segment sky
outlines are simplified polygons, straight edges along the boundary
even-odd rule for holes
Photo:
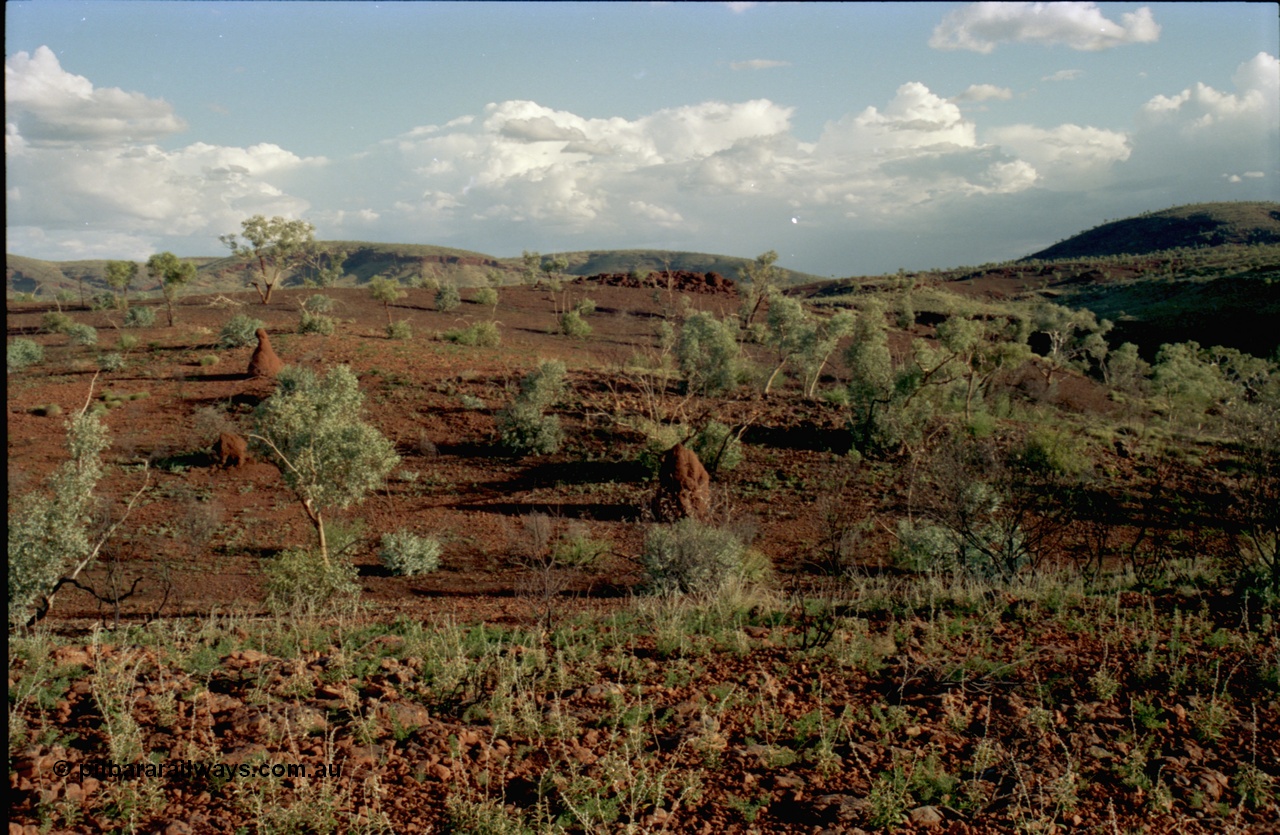
[[[147,2],[19,0],[5,3],[6,252],[48,260],[143,259],[165,250],[187,257],[223,254],[219,239],[253,215],[300,217],[315,225],[317,239],[446,245],[502,257],[592,249],[661,248],[751,257],[775,249],[782,267],[833,277],[980,264],[1022,257],[1106,221],[1199,201],[1280,200],[1280,28],[1276,3],[811,3]]]

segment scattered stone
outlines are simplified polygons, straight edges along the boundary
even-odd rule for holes
[[[248,375],[252,377],[263,377],[274,378],[284,366],[284,364],[273,349],[266,330],[259,327],[256,332],[258,340],[258,345],[251,357],[248,367]]]
[[[942,814],[935,806],[922,806],[911,810],[908,814],[909,820],[913,826],[931,828],[941,826],[944,819]]]
[[[654,517],[659,522],[667,523],[686,518],[705,520],[710,508],[710,477],[696,453],[678,443],[663,457],[658,474],[658,486],[652,505]]]

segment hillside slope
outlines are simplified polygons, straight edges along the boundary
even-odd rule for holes
[[[357,241],[318,241],[318,249],[325,253],[345,252],[344,277],[337,286],[360,286],[378,274],[410,284],[423,278],[465,287],[485,285],[495,273],[502,283],[518,283],[522,260],[521,256],[500,258],[479,252],[431,245],[374,243]],[[742,268],[754,261],[750,258],[692,252],[635,249],[557,253],[568,261],[567,274],[574,276],[670,270],[701,273],[716,272],[735,281],[741,278]],[[80,291],[81,283],[89,294],[102,291],[107,260],[51,262],[8,253],[6,257],[7,288],[10,292],[52,295],[60,290]],[[186,258],[198,265],[198,276],[192,289],[208,292],[229,292],[245,288],[249,262],[233,257]],[[779,267],[784,285],[816,281],[819,277]],[[301,286],[307,274],[304,269],[286,277],[281,286]],[[145,292],[153,288],[155,283],[144,276],[133,289]]]
[[[1136,255],[1182,248],[1194,248],[1235,244],[1280,244],[1280,202],[1224,202],[1192,204],[1103,224],[1028,256],[1022,260],[1054,260],[1129,254]]]

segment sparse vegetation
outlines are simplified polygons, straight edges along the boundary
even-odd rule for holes
[[[40,345],[32,340],[24,338],[18,338],[7,344],[7,369],[11,371],[20,370],[44,361],[44,350]]]
[[[439,568],[442,548],[438,540],[431,538],[418,536],[407,531],[396,531],[382,536],[379,558],[383,565],[394,574],[402,576],[415,576],[432,572]]]
[[[463,329],[446,331],[442,336],[447,340],[462,345],[470,346],[497,347],[501,341],[500,331],[496,323],[490,322],[476,322]]]
[[[435,297],[435,306],[438,311],[443,312],[449,312],[454,310],[461,305],[461,296],[457,287],[451,284],[440,287],[437,291]]]
[[[557,361],[545,361],[537,369],[522,380],[519,393],[512,405],[498,414],[498,426],[502,446],[514,455],[549,454],[558,451],[563,440],[561,425],[558,416],[545,414],[561,397],[565,389],[565,365]]]
[[[154,309],[147,307],[134,306],[127,309],[124,318],[124,326],[128,328],[149,328],[155,325],[156,317]]]
[[[233,348],[257,344],[256,330],[265,327],[265,322],[243,314],[237,314],[222,326],[218,339],[218,346],[224,348]]]
[[[1262,288],[1278,247],[1184,250],[1150,258],[1015,264],[871,277],[767,294],[750,326],[731,314],[744,295],[668,292],[639,259],[611,271],[635,271],[640,287],[570,282],[599,252],[533,258],[531,286],[504,288],[495,313],[464,305],[455,331],[403,344],[380,339],[386,308],[363,286],[372,275],[470,288],[496,284],[491,263],[444,264],[443,250],[343,242],[354,274],[332,290],[344,325],[326,340],[296,337],[286,318],[312,290],[262,310],[293,368],[274,381],[201,371],[222,325],[245,301],[202,272],[207,297],[185,299],[182,327],[146,344],[127,329],[92,351],[37,333],[58,280],[44,282],[35,304],[10,301],[10,353],[44,349],[10,380],[10,820],[45,831],[165,830],[175,807],[197,828],[291,831],[643,832],[975,829],[987,832],[1265,831],[1279,812],[1275,688],[1280,687],[1278,357],[1227,341],[1145,331],[1116,309],[1077,319],[1052,362],[1053,334],[1035,327],[1038,300],[1073,310],[1085,295],[1145,285]],[[81,780],[74,768],[97,761],[145,765],[147,750],[194,763],[308,764],[308,779]],[[707,520],[651,525],[656,457],[678,440],[696,451],[712,474]],[[68,553],[81,534],[103,547],[33,628],[23,626],[44,604],[15,605],[15,535],[42,553]],[[111,422],[113,440],[79,465],[51,445],[70,386],[118,356],[128,364],[78,417]],[[220,469],[221,432],[255,437],[248,461]],[[556,328],[566,310],[593,318],[584,342],[567,341]],[[347,508],[306,492],[305,484],[351,487]],[[297,371],[350,363],[342,384]],[[101,263],[66,271],[99,291]],[[78,498],[47,525],[67,479]],[[93,324],[124,321],[111,310],[73,315]],[[501,322],[503,342],[478,352],[484,332]],[[58,759],[73,766],[64,780],[47,766]],[[131,495],[147,513],[128,516]]]
[[[329,559],[323,516],[329,508],[344,508],[362,500],[367,493],[381,485],[399,460],[391,443],[361,418],[363,399],[354,374],[345,366],[336,366],[321,379],[305,368],[289,367],[279,374],[277,392],[261,404],[255,412],[253,440],[260,445],[260,453],[279,464],[283,480],[296,495],[318,535],[318,555],[327,568]]]

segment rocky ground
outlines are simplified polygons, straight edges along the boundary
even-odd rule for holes
[[[109,392],[104,524],[145,484],[131,517],[83,581],[95,594],[65,587],[40,631],[10,637],[10,831],[737,832],[953,831],[1275,832],[1280,638],[1272,615],[1195,569],[1176,575],[1163,591],[1046,580],[997,592],[900,575],[886,564],[893,523],[906,509],[905,476],[892,465],[852,468],[842,406],[801,399],[795,389],[709,401],[657,396],[631,368],[636,357],[656,355],[656,324],[683,305],[725,313],[738,308],[734,295],[618,286],[571,284],[567,293],[505,287],[496,310],[469,301],[444,314],[426,290],[411,290],[388,314],[413,326],[410,340],[386,338],[387,310],[362,290],[332,290],[338,329],[330,336],[295,334],[305,290],[282,291],[265,307],[250,293],[184,300],[175,328],[119,329],[120,313],[70,311],[100,331],[97,351],[38,331],[46,305],[9,303],[8,332],[44,344],[45,362],[8,376],[10,494],[36,488],[64,458],[62,417]],[[346,363],[359,375],[370,422],[394,441],[402,460],[387,486],[336,520],[354,530],[364,608],[333,619],[271,617],[263,606],[261,564],[283,549],[307,545],[315,533],[269,461],[217,468],[212,446],[219,426],[240,426],[275,384],[244,375],[253,348],[218,349],[218,330],[236,312],[262,319],[282,360],[321,369]],[[712,512],[772,561],[773,584],[712,604],[645,597],[638,559],[654,484],[632,416],[680,415],[745,427],[743,464],[714,476]],[[573,393],[560,410],[568,442],[558,454],[513,460],[495,446],[495,417],[539,358],[565,361]],[[391,577],[376,559],[377,536],[395,528],[442,539],[441,570],[415,578]],[[1115,407],[1096,385],[1074,376],[1043,392],[1032,377],[1008,382],[1015,394],[1066,414],[1103,415]],[[838,580],[822,569],[836,527],[858,521],[853,575]],[[596,302],[590,338],[554,334],[555,311],[585,296]],[[500,347],[465,347],[436,335],[489,319],[500,325]],[[604,544],[587,565],[547,565],[547,543],[574,540]],[[179,772],[129,781],[91,769],[150,760]],[[122,334],[139,337],[120,370],[93,375]],[[1130,451],[1098,449],[1109,473],[1134,472]],[[240,776],[262,766],[308,765],[312,775]],[[173,763],[236,766],[230,777]]]

